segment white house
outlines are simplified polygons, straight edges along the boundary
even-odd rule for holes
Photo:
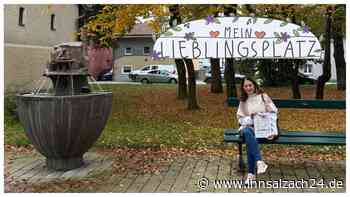
[[[302,65],[299,69],[300,72],[310,77],[311,78],[316,79],[320,76],[321,76],[323,72],[323,67],[322,69],[323,63],[322,61],[313,61],[309,60],[306,64]],[[337,79],[336,74],[336,66],[334,56],[334,46],[332,41],[331,44],[331,76],[330,81],[332,82],[336,82]],[[344,50],[344,57],[346,61],[346,42],[347,41],[343,40]]]

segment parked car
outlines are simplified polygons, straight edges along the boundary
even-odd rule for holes
[[[211,71],[207,71],[209,72],[206,72],[204,82],[207,83],[211,83],[212,78],[211,73]],[[235,75],[236,83],[240,83],[242,79],[243,80],[245,77],[245,75],[243,75],[235,73]],[[224,76],[224,70],[221,69],[220,72],[221,70],[221,79],[223,83],[225,81]]]
[[[298,78],[299,84],[316,84],[317,79],[312,78],[309,76],[299,72],[298,74]]]
[[[152,70],[145,73],[135,74],[132,79],[134,81],[144,83],[171,83],[176,84],[178,80],[178,78],[177,74],[175,74],[171,73],[166,70]]]
[[[97,80],[100,81],[112,81],[113,79],[113,70],[111,70],[106,73],[100,75]]]
[[[169,72],[169,73],[176,74],[176,66],[171,64],[169,65],[149,65],[145,66],[140,69],[132,71],[129,73],[129,77],[131,80],[135,80],[135,75],[145,74],[149,72],[149,71],[158,70],[165,70]]]

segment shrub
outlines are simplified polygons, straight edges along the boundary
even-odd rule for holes
[[[5,125],[12,125],[18,122],[19,121],[18,114],[16,108],[17,110],[16,101],[15,103],[16,96],[15,98],[16,93],[5,93],[4,98],[4,115]]]

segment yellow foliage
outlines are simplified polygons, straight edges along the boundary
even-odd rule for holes
[[[92,17],[86,27],[90,39],[97,35],[99,40],[112,40],[124,35],[126,32],[130,31],[137,21],[138,17],[142,17],[146,18],[151,17],[151,19],[148,23],[151,28],[157,33],[162,31],[161,26],[168,21],[170,14],[169,7],[173,5],[153,5],[125,4],[121,5],[117,4],[105,5],[104,6],[100,13],[93,17]],[[319,34],[324,32],[324,17],[321,13],[325,11],[329,5],[311,5],[307,4],[303,5],[287,4],[259,4],[250,6],[255,12],[255,16],[262,16],[285,20],[294,16],[299,26],[302,20],[312,29],[313,33]],[[179,7],[179,11],[183,22],[192,20],[201,19],[207,16],[223,11],[223,5],[202,5],[198,4],[194,5],[188,4],[181,4]],[[239,14],[243,16],[248,16],[250,13],[246,6],[238,6],[237,9]]]

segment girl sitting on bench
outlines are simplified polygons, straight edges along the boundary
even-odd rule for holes
[[[257,83],[253,79],[249,78],[245,78],[242,82],[241,87],[241,94],[239,106],[237,112],[237,119],[239,120],[239,124],[241,125],[239,129],[245,142],[247,146],[248,172],[245,183],[249,184],[250,181],[255,180],[255,167],[257,164],[257,175],[265,172],[268,166],[262,159],[258,143],[266,138],[256,138],[254,132],[254,125],[253,120],[254,116],[263,114],[267,112],[277,112],[277,108],[273,103],[270,97],[260,89]],[[270,135],[267,139],[271,140],[275,137]]]

